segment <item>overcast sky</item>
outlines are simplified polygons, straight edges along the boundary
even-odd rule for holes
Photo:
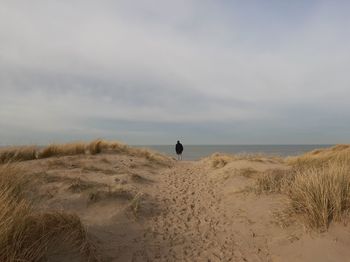
[[[0,145],[60,142],[101,137],[120,140],[132,144],[172,144],[180,139],[186,144],[281,144],[350,143],[350,1],[274,0],[238,1],[172,0],[105,1],[87,0],[28,1],[0,0]]]

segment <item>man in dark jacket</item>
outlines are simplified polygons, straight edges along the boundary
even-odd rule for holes
[[[176,153],[178,157],[178,160],[182,160],[183,145],[179,142],[181,141],[177,141],[177,143],[175,147]]]

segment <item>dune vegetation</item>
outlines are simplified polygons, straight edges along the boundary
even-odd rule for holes
[[[255,162],[265,162],[278,163],[282,163],[283,159],[277,156],[268,155],[260,154],[249,154],[245,153],[239,154],[231,154],[215,153],[210,156],[201,160],[204,162],[209,162],[213,168],[221,168],[232,162],[243,160]]]
[[[69,212],[53,210],[42,211],[35,206],[33,200],[43,197],[39,195],[35,196],[37,189],[30,180],[51,183],[56,181],[73,180],[73,184],[66,189],[72,193],[82,193],[88,190],[88,203],[108,199],[123,199],[132,200],[136,197],[129,191],[123,188],[105,191],[98,189],[104,184],[68,177],[61,177],[57,174],[41,176],[27,169],[23,170],[18,162],[31,160],[40,161],[52,169],[55,163],[65,168],[70,168],[67,156],[90,156],[105,153],[105,157],[101,159],[101,164],[110,164],[106,157],[116,155],[130,159],[130,157],[138,158],[151,166],[156,165],[166,167],[172,165],[172,159],[147,149],[134,148],[118,142],[99,139],[89,142],[78,142],[63,144],[52,144],[44,147],[32,146],[9,147],[0,149],[0,261],[8,262],[17,261],[45,261],[50,257],[51,251],[56,251],[62,246],[62,253],[72,252],[81,258],[81,261],[98,261],[94,246],[90,241],[85,228],[77,214]],[[122,169],[118,170],[119,165],[113,170],[99,169],[93,165],[94,170],[84,170],[85,167],[83,163],[80,169],[84,172],[100,172],[107,175],[114,175],[118,172],[129,171]],[[52,196],[50,189],[46,194]],[[31,166],[36,166],[35,162],[31,162]],[[46,181],[45,177],[50,180]],[[56,158],[51,160],[48,158]]]
[[[350,169],[348,165],[342,162],[335,161],[318,167],[307,167],[306,169],[297,171],[288,193],[290,197],[293,210],[297,213],[302,214],[305,218],[308,225],[314,228],[319,228],[323,230],[327,229],[331,221],[340,221],[348,212],[350,208]]]
[[[45,147],[28,146],[4,148],[0,153],[0,261],[48,261],[52,257],[58,261],[71,261],[67,254],[72,254],[84,261],[96,261],[107,251],[106,258],[118,257],[123,262],[123,254],[143,254],[144,246],[135,244],[135,238],[142,244],[149,222],[156,229],[169,235],[169,230],[174,224],[172,219],[177,216],[179,229],[185,222],[184,232],[180,234],[174,231],[168,242],[169,251],[172,246],[172,236],[184,236],[186,231],[198,232],[193,235],[196,243],[203,241],[201,231],[197,231],[195,215],[212,233],[205,241],[211,242],[215,237],[212,221],[222,225],[228,237],[233,237],[240,229],[242,236],[247,236],[247,230],[256,232],[246,242],[257,241],[261,250],[266,240],[255,237],[270,234],[279,238],[281,231],[261,226],[282,219],[280,224],[297,226],[304,230],[304,226],[315,231],[331,231],[329,227],[332,222],[346,222],[350,208],[350,146],[342,145],[310,152],[300,156],[285,158],[255,154],[244,154],[230,155],[217,153],[198,161],[180,161],[175,163],[171,158],[146,149],[133,148],[122,143],[98,139],[93,141],[49,145]],[[103,236],[108,232],[118,249],[111,249],[109,245],[110,237],[101,238],[101,243],[95,239]],[[159,240],[148,234],[149,248]],[[234,239],[222,249],[227,250],[236,243]],[[147,226],[134,232],[135,224]],[[208,246],[199,244],[198,248],[206,250]],[[289,231],[285,230],[286,239],[290,239]],[[151,251],[152,256],[157,257],[159,253]],[[299,238],[305,233],[298,231]],[[189,255],[194,257],[198,253],[194,252]],[[228,255],[222,252],[222,258]],[[152,220],[153,215],[159,219]],[[162,237],[159,243],[165,242]],[[89,227],[89,235],[85,227]],[[95,240],[91,243],[90,236]],[[289,227],[294,231],[296,227]]]
[[[20,147],[9,147],[1,149],[0,150],[0,163],[5,163],[11,161],[19,161],[32,160],[37,158],[38,147],[34,146],[22,146]]]
[[[13,261],[42,261],[42,259],[49,256],[50,248],[56,248],[62,243],[68,244],[69,248],[80,254],[84,261],[96,261],[93,245],[89,242],[86,231],[78,216],[61,211],[51,212],[34,212],[29,201],[25,197],[26,188],[27,182],[21,174],[20,169],[9,165],[5,165],[0,167],[0,261],[8,262]]]
[[[324,166],[334,162],[342,164],[350,164],[350,145],[337,145],[330,148],[314,150],[303,155],[299,156],[292,157],[288,157],[286,160],[287,163],[295,168],[304,169],[308,167],[316,167],[316,168]]]
[[[0,163],[4,163],[40,159],[49,158],[51,157],[68,156],[84,154],[89,154],[93,155],[105,152],[109,152],[119,154],[124,154],[132,156],[144,157],[148,160],[167,165],[170,159],[160,154],[147,149],[138,148],[134,148],[116,141],[109,141],[101,139],[99,139],[89,142],[77,142],[62,144],[52,144],[41,148],[37,146],[29,146],[9,147],[0,149]]]
[[[45,147],[41,150],[38,150],[38,158],[47,158],[57,156],[63,156],[72,155],[85,154],[86,149],[86,145],[84,143],[80,142],[75,142],[77,143],[71,143],[60,145],[53,144]]]
[[[350,209],[350,145],[339,145],[331,148],[313,151],[300,156],[287,158],[286,163],[290,166],[290,170],[274,170],[266,172],[257,178],[257,188],[258,192],[272,193],[273,192],[283,193],[288,195],[293,212],[303,216],[307,225],[312,228],[319,229],[322,231],[327,229],[332,221],[341,221],[348,213]]]

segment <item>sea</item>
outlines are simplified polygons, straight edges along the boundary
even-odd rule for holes
[[[263,154],[271,156],[278,156],[283,157],[299,155],[316,149],[330,147],[334,145],[266,145],[184,145],[183,160],[198,160],[205,157],[217,152],[221,153],[234,154]],[[175,149],[175,145],[146,145],[142,146],[136,146],[139,147],[149,148],[172,157],[176,157]]]

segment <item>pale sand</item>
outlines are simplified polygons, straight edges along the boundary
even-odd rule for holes
[[[283,212],[287,206],[287,198],[281,194],[257,195],[254,190],[255,177],[265,170],[272,169],[284,169],[288,167],[278,161],[264,159],[260,161],[236,160],[221,168],[214,168],[209,159],[191,162],[170,162],[170,167],[160,165],[140,157],[134,157],[111,154],[103,154],[94,156],[73,156],[23,162],[19,164],[31,178],[31,183],[36,186],[27,195],[34,200],[36,210],[53,210],[62,209],[75,212],[80,216],[97,246],[102,261],[334,261],[350,261],[350,229],[342,224],[333,224],[327,233],[308,232],[299,218],[290,217]],[[75,255],[59,250],[50,257],[50,261],[80,261]],[[242,172],[248,168],[250,172]]]

